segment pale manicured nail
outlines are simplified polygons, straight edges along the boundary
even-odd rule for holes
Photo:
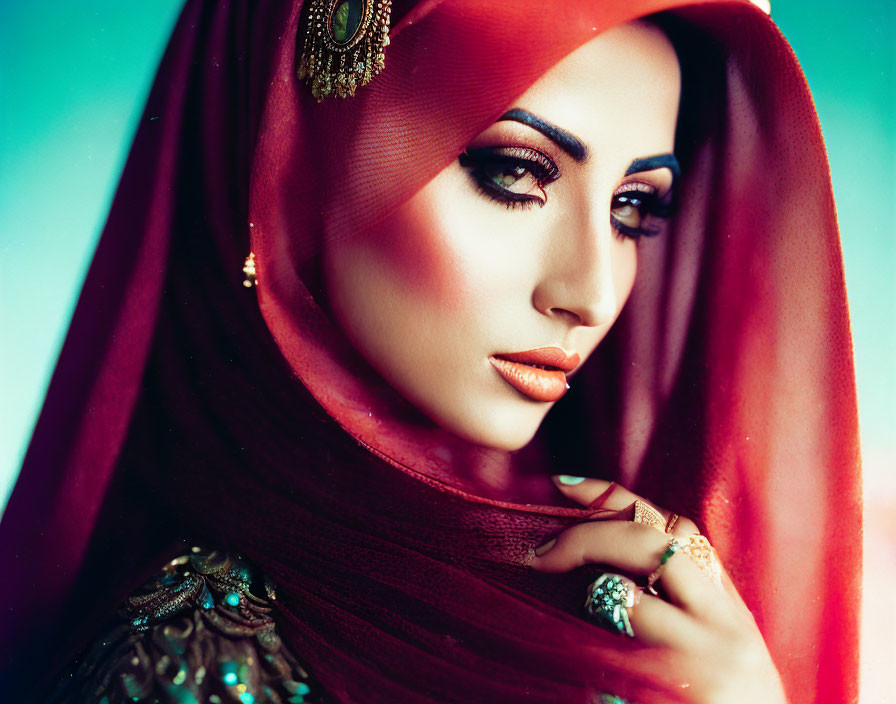
[[[576,476],[570,475],[557,475],[557,480],[562,484],[568,486],[574,486],[580,484],[585,481],[585,477]]]
[[[558,539],[554,538],[537,547],[534,552],[537,557],[542,555],[552,548]]]

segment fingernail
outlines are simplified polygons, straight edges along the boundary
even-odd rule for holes
[[[542,555],[552,548],[558,539],[554,538],[537,547],[534,552],[537,557]]]
[[[576,476],[570,475],[557,475],[557,479],[562,485],[572,486],[580,484],[585,481],[585,477]]]

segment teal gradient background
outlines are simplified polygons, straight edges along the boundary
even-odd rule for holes
[[[110,203],[158,60],[183,1],[57,0],[29,3],[0,0],[0,373],[0,505],[4,504],[19,466],[94,247]],[[841,229],[854,335],[866,486],[866,613],[863,649],[863,702],[885,701],[886,676],[896,671],[896,610],[886,584],[896,583],[896,286],[896,26],[896,1],[871,0],[855,5],[829,0],[773,0],[773,16],[796,50],[814,94],[829,152]]]

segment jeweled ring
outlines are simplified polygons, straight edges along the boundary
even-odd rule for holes
[[[634,637],[634,633],[629,620],[629,609],[634,606],[636,598],[636,587],[633,581],[615,573],[604,573],[593,582],[588,588],[585,606],[585,611],[597,625],[609,631]]]
[[[649,576],[647,582],[647,591],[653,595],[657,595],[654,585],[661,575],[670,558],[678,552],[682,548],[682,544],[678,538],[672,537],[668,542],[666,548],[661,556],[659,565]]]
[[[634,502],[634,513],[633,522],[639,523],[651,526],[661,532],[664,531],[667,523],[665,517],[659,511],[649,504],[639,499]]]

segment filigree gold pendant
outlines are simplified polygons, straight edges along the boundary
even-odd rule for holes
[[[312,0],[309,8],[304,42],[297,64],[297,76],[309,84],[313,95],[320,101],[328,97],[353,97],[358,87],[366,85],[384,68],[384,49],[389,43],[389,28],[391,0]]]

